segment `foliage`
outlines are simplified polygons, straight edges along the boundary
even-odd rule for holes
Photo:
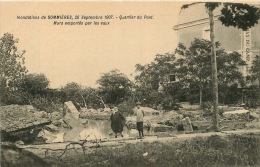
[[[22,55],[26,52],[25,51],[19,52],[16,46],[17,42],[18,44],[18,39],[14,39],[13,35],[8,33],[5,33],[3,37],[0,38],[0,60],[1,58],[0,64],[1,82],[1,86],[2,84],[8,87],[12,87],[16,80],[20,78],[27,73],[27,71],[24,65],[25,61],[25,59]]]
[[[92,88],[88,87],[86,88],[84,88],[83,91],[83,96],[86,101],[88,107],[98,108],[102,107],[103,109],[105,106],[104,107],[99,97],[99,90],[97,89]]]
[[[9,103],[8,99],[13,100],[9,98],[13,95],[18,98],[20,104],[21,100],[17,95],[17,93],[11,92],[16,90],[16,88],[17,80],[21,79],[27,72],[25,65],[24,67],[25,59],[22,55],[26,52],[25,51],[19,52],[16,46],[17,42],[18,44],[18,39],[14,39],[13,35],[9,33],[5,33],[0,39],[0,82],[1,100],[0,98],[1,103]]]
[[[223,15],[219,18],[222,23],[226,26],[231,26],[236,27],[243,30],[246,30],[257,24],[260,17],[259,12],[259,8],[250,5],[238,3],[224,3],[223,2],[224,6],[221,11]],[[215,8],[219,6],[222,3],[218,2],[206,2],[205,5],[209,18],[210,32],[210,36],[212,52],[212,57],[211,61],[212,69],[212,77],[213,109],[214,113],[213,122],[213,126],[216,131],[218,131],[218,115],[217,111],[218,103],[218,84],[217,71],[216,54],[216,50],[214,32],[214,16],[213,12]],[[182,8],[186,8],[190,6],[190,5],[185,4]]]
[[[245,31],[250,28],[257,24],[259,19],[260,19],[260,13],[259,8],[247,4],[237,3],[224,3],[224,7],[221,10],[222,15],[221,15],[219,19],[222,23],[224,25],[228,27],[231,26],[236,27]]]
[[[258,55],[257,54],[252,62],[252,65],[250,71],[251,75],[249,76],[248,76],[252,83],[253,82],[257,80],[258,80],[260,84],[260,56]]]
[[[134,114],[133,113],[133,109],[135,106],[135,101],[134,101],[131,99],[128,100],[123,102],[119,104],[118,104],[117,108],[118,106],[119,111],[123,113],[125,117],[126,116]]]
[[[212,82],[211,79],[212,76],[211,71],[211,46],[210,41],[195,38],[188,49],[182,44],[180,44],[175,53],[182,57],[176,61],[176,67],[175,71],[178,78],[179,78],[179,82],[185,83],[189,88],[189,95],[188,97],[192,102],[193,96],[200,96],[200,105],[205,99],[210,100],[212,95],[210,90]],[[241,56],[238,52],[226,53],[225,50],[220,47],[220,43],[216,42],[217,48],[218,48],[216,52],[217,56],[218,72],[218,82],[220,89],[220,98],[223,99],[226,97],[228,89],[232,83],[236,82],[243,83],[242,76],[241,72],[238,71],[239,67],[244,66],[246,63],[242,60]],[[203,98],[203,94],[205,97]]]
[[[30,97],[35,97],[37,95],[41,95],[45,94],[50,82],[44,74],[26,74],[20,81],[19,79],[18,89],[21,91],[25,92]]]
[[[63,109],[63,107],[62,103],[54,103],[49,99],[45,97],[42,97],[38,96],[40,97],[34,97],[31,101],[31,105],[32,105],[38,109],[40,109],[42,111],[47,111],[45,112],[51,113],[55,111],[59,111],[62,107]]]
[[[126,75],[122,73],[118,70],[113,70],[107,73],[103,73],[100,78],[97,82],[100,86],[99,88],[101,97],[103,97],[105,102],[108,103],[114,104],[118,104],[123,101],[127,100],[131,95],[131,91],[132,85],[131,81],[128,79]]]
[[[175,65],[174,63],[176,59],[175,55],[171,53],[167,53],[162,55],[160,54],[156,55],[154,61],[147,65],[143,65],[137,64],[136,67],[136,71],[139,74],[135,78],[136,85],[135,90],[135,101],[141,101],[145,104],[150,105],[157,105],[162,104],[165,109],[169,109],[175,106],[175,100],[185,93],[181,91],[184,84],[172,83],[169,82],[169,76],[174,73]]]
[[[99,98],[99,93],[98,89],[91,88],[89,87],[85,87],[77,83],[73,82],[67,84],[63,87],[62,87],[60,91],[65,95],[64,101],[62,102],[71,101],[72,101],[75,106],[79,109],[82,107],[90,107],[95,108],[104,107]]]
[[[199,93],[201,100],[202,98],[202,92],[204,88],[204,86],[210,82],[211,80],[211,71],[210,58],[211,45],[209,41],[195,38],[195,40],[191,42],[191,44],[188,50],[180,44],[178,49],[177,47],[176,52],[179,56],[180,54],[181,58],[177,60],[176,65],[177,65],[176,72],[181,81],[187,83],[191,88],[192,86],[190,85],[197,85],[199,89]],[[201,103],[203,101],[200,101],[200,105]]]
[[[62,90],[65,94],[65,101],[72,101],[77,108],[78,109],[80,108],[80,104],[84,104],[83,100],[81,96],[82,96],[82,91],[83,87],[81,85],[74,82],[70,82],[72,83],[67,83],[65,86],[61,88],[61,92]]]
[[[239,103],[240,99],[241,101],[242,93],[240,89],[239,91],[238,85],[239,84],[235,83],[231,85],[225,88],[227,89],[223,90],[223,88],[219,89],[225,91],[226,95],[225,93],[225,96],[222,97],[222,102],[224,103],[225,101],[225,104],[235,104]],[[219,93],[222,94],[222,92]]]
[[[257,103],[258,103],[259,108],[260,106],[260,56],[258,55],[256,55],[252,63],[252,65],[250,69],[250,73],[247,77],[247,81],[249,82],[249,85],[253,85],[250,87],[254,89],[251,89],[251,91],[248,91],[247,95],[248,99],[258,99]],[[259,85],[255,84],[258,80],[258,84]],[[255,104],[252,106],[256,106]]]
[[[174,54],[167,53],[163,55],[159,54],[157,54],[153,62],[149,64],[145,65],[136,64],[136,72],[137,72],[141,73],[135,77],[136,83],[141,87],[145,86],[149,91],[155,90],[157,91],[159,87],[159,83],[162,84],[163,84],[166,82],[168,82],[169,76],[172,72],[174,68],[174,64],[173,63],[175,60],[176,59]]]
[[[4,93],[2,94],[4,98],[5,99],[1,101],[5,104],[3,105],[17,104],[22,105],[29,104],[29,99],[25,97],[27,97],[27,94],[24,92],[17,90],[15,91],[9,91],[8,93]]]

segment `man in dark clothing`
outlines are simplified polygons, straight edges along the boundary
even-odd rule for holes
[[[117,138],[117,134],[120,133],[121,137],[123,137],[122,133],[124,125],[125,125],[125,119],[123,115],[118,111],[117,107],[114,107],[113,110],[115,111],[111,114],[110,118],[111,122],[111,127],[113,131],[115,134],[115,138]]]

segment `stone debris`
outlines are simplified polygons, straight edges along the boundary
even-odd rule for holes
[[[56,134],[56,137],[53,141],[53,143],[60,143],[64,142],[64,132]]]
[[[59,120],[63,118],[63,114],[60,112],[56,111],[52,113],[51,114],[51,119],[52,121]]]
[[[43,141],[45,143],[53,143],[53,141],[56,137],[56,136],[47,130],[43,129],[44,130],[40,131],[38,135],[37,136],[36,142],[37,141]]]
[[[37,136],[36,141],[37,144],[42,143],[55,143],[64,142],[64,132],[56,134],[54,134],[52,133],[47,130],[43,129]]]
[[[19,105],[10,105],[6,106],[1,106],[0,109],[1,129],[3,131],[10,132],[39,125],[41,124],[50,123],[50,120],[47,113],[43,111],[40,111],[33,107],[34,106],[26,105],[23,106]]]
[[[153,124],[152,126],[153,132],[160,132],[173,131],[174,130],[173,126],[169,126],[160,124]]]
[[[109,108],[104,108],[108,111],[83,108],[78,113],[78,111],[71,101],[65,103],[64,108],[67,112],[63,114],[60,110],[47,115],[46,112],[37,110],[32,106],[25,106],[13,105],[0,107],[1,125],[1,132],[11,134],[11,139],[14,136],[18,136],[15,141],[21,140],[23,142],[30,140],[31,141],[36,141],[33,143],[47,143],[70,142],[84,140],[103,140],[109,138],[113,138],[114,134],[110,130],[110,126],[109,117],[111,112]],[[144,122],[144,130],[146,135],[164,135],[168,132],[171,133],[174,131],[184,131],[184,133],[193,132],[197,130],[206,131],[212,124],[211,116],[204,116],[202,110],[191,111],[182,109],[178,111],[173,110],[168,112],[164,112],[147,107],[142,107],[145,113]],[[259,112],[257,111],[246,110],[241,107],[234,108],[225,106],[223,108],[223,116],[220,117],[220,126],[221,130],[230,130],[247,128],[252,126],[259,127]],[[126,126],[123,132],[124,138],[129,138],[138,136],[138,132],[136,129],[136,116],[130,116],[126,118]],[[248,121],[253,121],[257,123],[248,124]],[[184,105],[184,108],[192,108],[192,107]]]
[[[68,112],[68,114],[67,112],[64,118],[64,122],[72,128],[81,127],[83,128],[84,127],[82,123],[77,119],[73,116],[73,114]]]
[[[244,109],[242,110],[228,111],[223,113],[223,116],[226,118],[233,120],[238,120],[240,119],[245,120],[249,120],[250,113],[249,110],[246,110]]]
[[[70,142],[79,141],[80,139],[80,133],[85,129],[82,127],[74,127],[73,129],[69,131],[64,134],[64,141],[66,142]]]
[[[53,133],[59,132],[59,131],[58,127],[52,124],[48,124],[50,125],[45,125],[44,128],[45,129]]]
[[[73,117],[75,117],[78,121],[80,113],[78,111],[72,102],[73,101],[69,101],[64,103],[64,107],[67,113],[71,113]]]
[[[37,135],[45,125],[47,125],[51,123],[51,121],[47,113],[43,111],[38,110],[32,106],[28,105],[8,105],[6,106],[1,106],[0,109],[1,132],[3,136],[2,140],[14,141],[21,140],[24,142],[32,142],[37,136]]]

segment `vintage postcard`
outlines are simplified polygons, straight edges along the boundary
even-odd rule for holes
[[[0,1],[0,83],[1,167],[18,166],[130,166],[174,166],[181,167],[206,166],[260,166],[260,132],[260,86],[260,3],[256,1],[198,1],[28,1]]]

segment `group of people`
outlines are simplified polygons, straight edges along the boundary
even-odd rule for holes
[[[115,134],[115,138],[117,138],[117,136],[119,133],[122,138],[123,136],[123,134],[122,134],[125,123],[125,118],[121,112],[120,113],[117,107],[115,107],[112,109],[112,113],[110,117],[111,123],[111,127],[112,129]],[[136,116],[136,126],[139,134],[139,138],[141,139],[144,138],[143,128],[143,124],[144,112],[141,107],[141,103],[139,102],[136,103],[136,109],[135,107],[134,112]]]

